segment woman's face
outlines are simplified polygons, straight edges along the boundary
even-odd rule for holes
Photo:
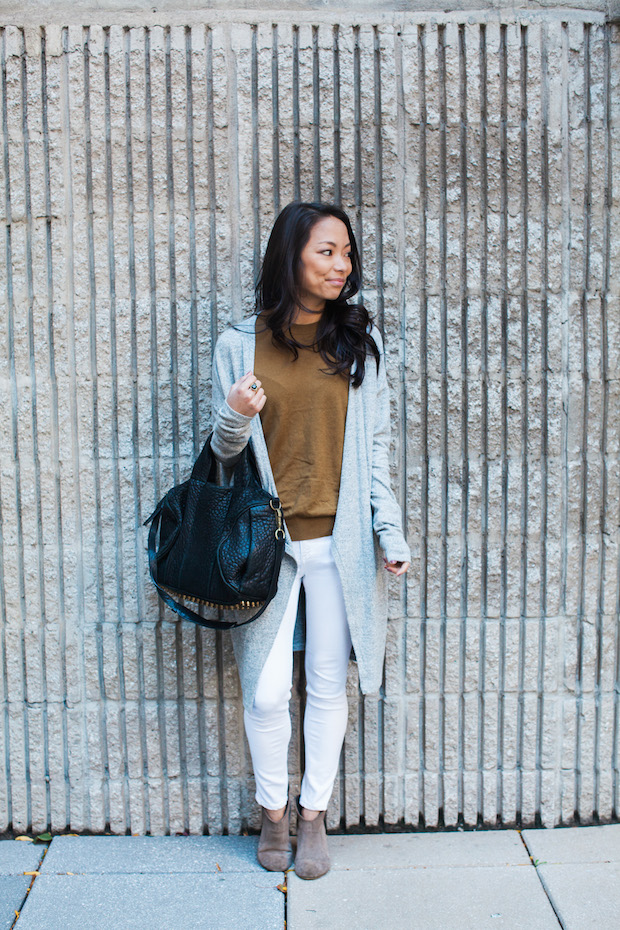
[[[339,218],[328,216],[317,221],[312,228],[309,238],[300,255],[300,269],[299,286],[300,300],[303,306],[314,313],[304,317],[304,311],[300,310],[297,322],[312,322],[323,309],[327,300],[334,300],[339,296],[352,269],[351,254],[351,245],[346,225]]]

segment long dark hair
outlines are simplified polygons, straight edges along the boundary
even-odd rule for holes
[[[302,251],[308,241],[312,227],[324,217],[334,217],[342,221],[347,229],[351,250],[350,254],[352,269],[338,298],[327,301],[317,328],[316,345],[330,374],[348,374],[354,387],[360,387],[364,377],[366,356],[371,354],[379,366],[379,351],[370,334],[371,318],[363,304],[349,304],[347,300],[359,291],[361,283],[361,262],[350,221],[346,213],[336,205],[320,203],[293,202],[287,205],[277,217],[270,235],[256,286],[256,314],[262,314],[276,344],[289,348],[297,359],[300,345],[292,336],[290,327],[301,304],[299,293],[299,278]]]

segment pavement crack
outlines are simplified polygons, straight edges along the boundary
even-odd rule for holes
[[[40,859],[37,865],[36,873],[32,875],[31,881],[21,902],[19,909],[15,911],[15,918],[10,926],[9,930],[13,930],[17,924],[29,895],[34,884],[39,875],[39,871],[49,847],[44,845]]]
[[[557,920],[561,930],[567,930],[566,926],[562,920],[559,912],[555,905],[555,904],[543,877],[538,868],[538,861],[534,859],[531,851],[521,830],[516,830],[525,848],[531,863],[536,872],[538,878]]]
[[[288,916],[288,873],[293,869],[286,869],[283,874],[283,881],[282,885],[277,886],[280,891],[282,891],[284,898],[284,925],[283,923],[284,930],[287,930]]]

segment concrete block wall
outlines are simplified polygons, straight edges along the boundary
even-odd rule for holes
[[[415,558],[406,586],[393,585],[384,684],[379,695],[361,698],[350,666],[350,720],[329,825],[432,827],[609,820],[618,812],[620,709],[619,213],[614,175],[618,161],[618,32],[602,9],[544,8],[417,12],[366,4],[332,15],[326,8],[279,11],[174,10],[99,4],[97,10],[17,4],[0,30],[1,157],[0,500],[0,830],[110,830],[115,833],[238,832],[258,825],[236,670],[228,637],[180,623],[160,605],[148,580],[143,521],[167,487],[185,477],[210,425],[210,359],[218,332],[251,310],[253,278],[275,213],[293,198],[339,200],[350,212],[364,254],[364,299],[385,331],[393,413],[393,476]],[[301,680],[297,664],[290,765],[292,789],[299,785]]]

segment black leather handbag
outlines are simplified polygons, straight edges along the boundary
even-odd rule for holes
[[[217,464],[212,452],[210,435],[194,465],[190,479],[168,491],[144,525],[151,523],[148,542],[149,570],[160,596],[166,604],[184,618],[213,629],[230,629],[241,626],[259,617],[276,594],[285,536],[280,501],[261,487],[255,457],[248,443],[234,467],[230,485],[222,486],[215,482]],[[204,618],[177,601],[178,597],[211,607],[256,611],[246,619],[230,621]]]

